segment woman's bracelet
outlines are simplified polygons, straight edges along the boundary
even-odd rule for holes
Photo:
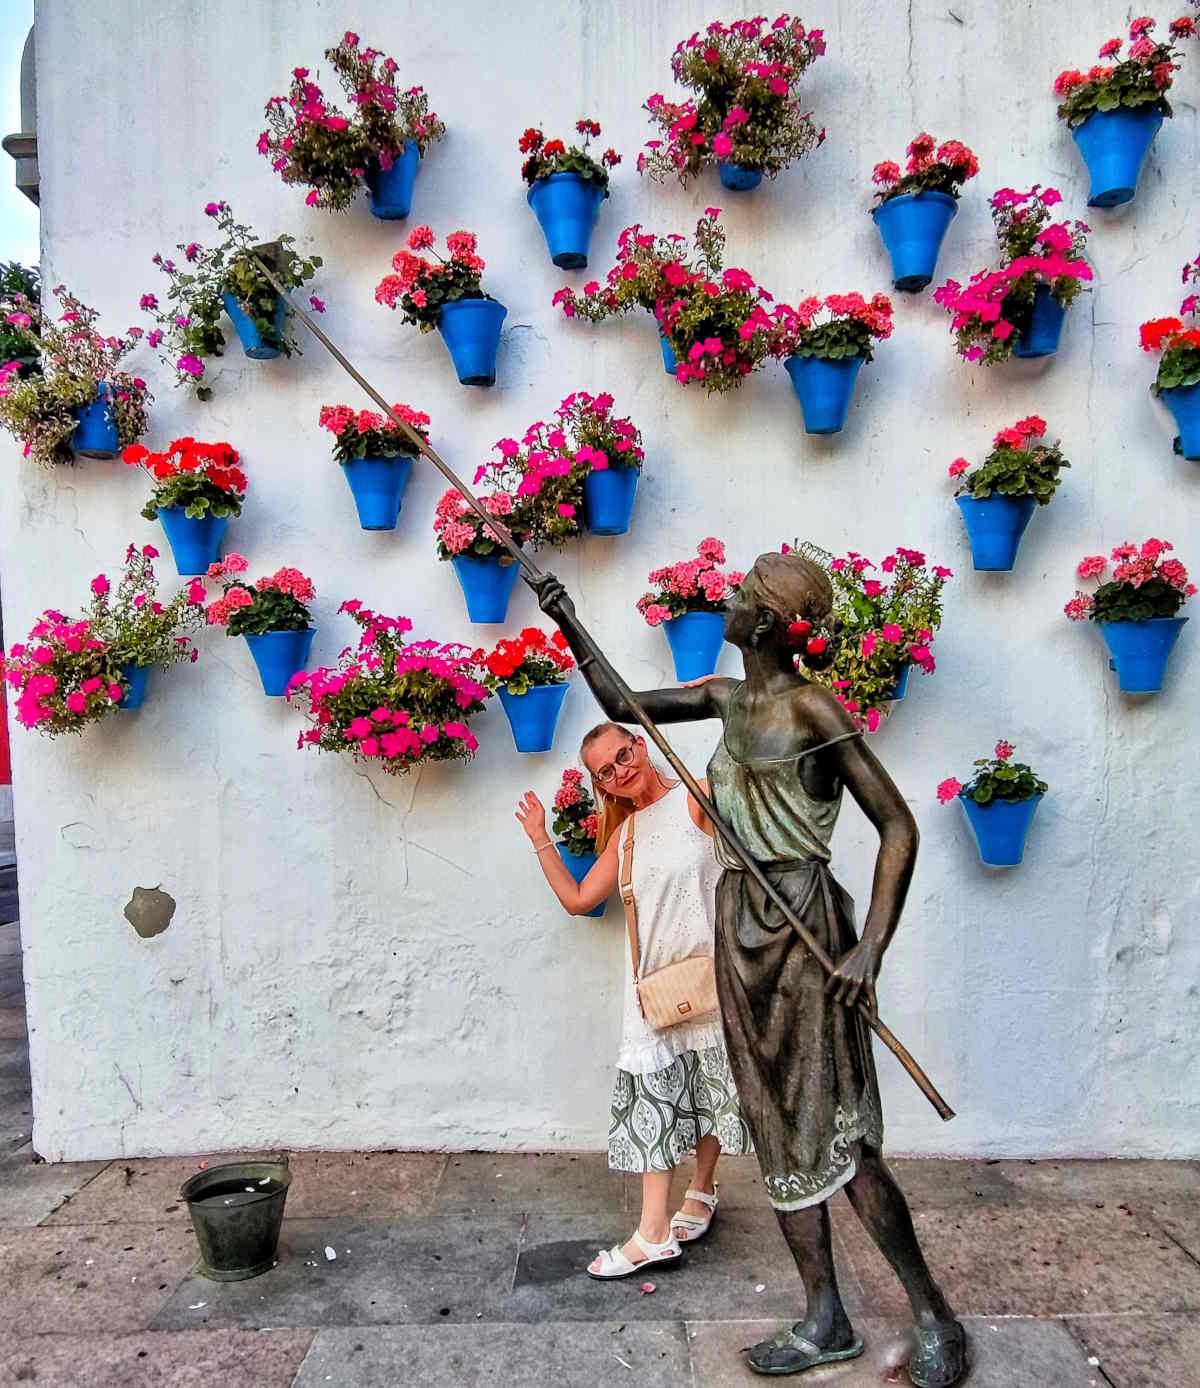
[[[535,856],[549,848],[553,847],[553,843],[548,840],[544,844],[535,847]]]

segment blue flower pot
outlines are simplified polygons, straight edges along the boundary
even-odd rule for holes
[[[110,459],[116,456],[120,448],[120,441],[115,419],[108,406],[110,389],[107,383],[98,383],[98,397],[92,404],[72,410],[78,423],[70,437],[70,446],[75,455],[92,458]]]
[[[594,852],[587,852],[580,854],[572,853],[565,842],[559,842],[555,845],[561,860],[577,884],[581,883],[598,860]],[[601,917],[605,913],[607,902],[602,902],[585,914],[589,917]]]
[[[406,218],[410,211],[415,180],[420,161],[419,147],[415,141],[407,140],[404,152],[389,170],[374,170],[367,173],[364,180],[369,192],[371,213],[378,219],[395,220]]]
[[[1090,180],[1089,206],[1112,207],[1123,204],[1133,199],[1143,163],[1152,141],[1163,121],[1163,113],[1151,107],[1130,108],[1123,106],[1111,111],[1095,111],[1080,125],[1070,130],[1088,169]]]
[[[819,435],[832,434],[842,430],[856,379],[864,360],[860,355],[835,359],[792,356],[784,364],[796,395],[800,400],[806,433]]]
[[[718,160],[718,171],[722,186],[731,191],[748,191],[757,187],[762,182],[763,174],[761,170],[749,169],[727,160]]]
[[[612,467],[605,470],[589,471],[584,480],[584,503],[586,527],[590,533],[605,536],[625,534],[629,527],[639,476],[639,469],[635,467]]]
[[[470,622],[478,624],[499,624],[505,621],[510,598],[519,573],[519,566],[515,561],[504,565],[496,555],[482,558],[466,555],[452,556],[451,562],[458,578],[465,598]]]
[[[447,304],[441,310],[439,329],[453,362],[460,383],[472,386],[489,387],[495,383],[497,353],[503,321],[508,311],[497,301],[490,299],[461,299]]]
[[[509,721],[518,753],[539,753],[551,750],[557,722],[568,687],[566,683],[531,687],[524,695],[512,695],[503,686],[496,691]]]
[[[1178,429],[1183,458],[1194,461],[1200,461],[1200,382],[1190,385],[1167,388],[1160,392],[1159,398],[1172,414]]]
[[[255,360],[270,360],[280,356],[279,342],[282,336],[286,314],[286,305],[282,296],[276,296],[276,303],[271,318],[273,341],[265,341],[254,321],[243,312],[234,295],[227,292],[221,295],[226,311],[244,348],[245,356]]]
[[[199,518],[189,518],[184,507],[160,507],[157,513],[176,563],[177,572],[180,576],[203,575],[218,558],[220,546],[228,525],[228,517],[215,517],[209,514]]]
[[[132,711],[141,707],[145,698],[151,667],[131,663],[120,666],[121,681],[127,686],[125,696],[117,707],[121,710]]]
[[[983,500],[967,496],[958,497],[957,502],[965,523],[973,557],[973,566],[976,571],[1007,572],[1012,570],[1021,538],[1038,504],[1033,497],[1011,497],[995,495]]]
[[[716,612],[695,611],[667,620],[662,624],[671,649],[677,680],[683,682],[714,673],[724,639],[724,614]]]
[[[660,341],[663,363],[666,374],[674,378],[677,366],[677,361],[671,345],[667,337],[660,332]]]
[[[361,526],[365,530],[392,530],[396,528],[404,491],[415,459],[407,454],[394,457],[351,459],[341,465],[354,498]]]
[[[595,181],[570,172],[562,172],[538,180],[528,189],[527,200],[537,217],[545,236],[553,264],[561,269],[576,270],[586,268],[590,240],[601,203],[608,195],[607,189]]]
[[[245,640],[258,669],[265,693],[273,698],[285,695],[291,677],[306,666],[316,630],[310,627],[300,630],[272,631],[258,635],[245,635]]]
[[[940,248],[950,223],[957,211],[957,200],[948,194],[933,191],[916,194],[903,194],[887,200],[871,212],[891,258],[894,289],[903,292],[919,292],[932,281]]]
[[[1039,284],[1036,289],[1031,317],[1026,331],[1019,333],[1012,355],[1017,358],[1032,359],[1053,355],[1058,349],[1066,310],[1054,298],[1048,285]]]
[[[905,697],[912,665],[906,664],[897,677],[892,692],[887,696],[889,700],[898,701]]]
[[[1012,867],[1020,864],[1028,830],[1038,806],[1043,797],[1039,794],[1024,800],[994,800],[985,805],[979,805],[968,795],[960,793],[959,798],[976,838],[981,859],[986,865],[996,867]]]
[[[1112,667],[1116,670],[1120,692],[1130,694],[1156,693],[1161,689],[1167,660],[1187,618],[1174,617],[1170,618],[1153,618],[1141,621],[1114,621],[1096,623],[1110,651]]]

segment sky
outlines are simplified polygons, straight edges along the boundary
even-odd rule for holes
[[[0,0],[0,136],[20,131],[20,60],[27,33],[33,22],[33,0]],[[0,261],[18,260],[28,264],[37,263],[39,220],[37,207],[17,191],[15,184],[15,164],[7,154],[0,151]]]

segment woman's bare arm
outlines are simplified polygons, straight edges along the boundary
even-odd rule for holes
[[[614,835],[597,861],[581,882],[577,883],[558,855],[546,827],[545,810],[537,796],[530,790],[518,804],[515,815],[535,849],[537,860],[550,887],[565,910],[571,915],[583,915],[609,897],[616,889],[618,882],[618,863],[617,859],[618,835]]]

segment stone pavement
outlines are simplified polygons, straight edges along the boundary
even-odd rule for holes
[[[216,1284],[197,1275],[197,1247],[178,1187],[208,1156],[50,1165],[34,1161],[29,1141],[29,1096],[16,926],[0,926],[0,1383],[56,1388],[270,1388],[461,1388],[487,1384],[716,1388],[760,1382],[745,1368],[743,1349],[800,1314],[802,1291],[751,1161],[729,1160],[719,1169],[721,1206],[712,1234],[644,1295],[639,1280],[598,1285],[579,1271],[596,1249],[627,1237],[635,1220],[637,1185],[608,1171],[602,1154],[292,1153],[293,1176],[276,1269],[247,1283]],[[1200,1162],[897,1161],[927,1252],[972,1338],[971,1388],[1200,1388]],[[846,1302],[869,1347],[863,1359],[798,1377],[803,1388],[862,1388],[904,1383],[906,1303],[841,1195],[832,1202],[837,1260]]]

